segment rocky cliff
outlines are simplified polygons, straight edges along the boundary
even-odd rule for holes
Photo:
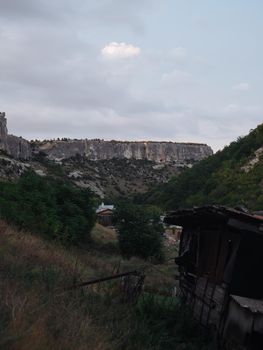
[[[12,135],[8,135],[7,138],[8,151],[10,155],[16,159],[23,159],[27,160],[31,158],[32,156],[32,149],[29,142],[21,137],[19,137]]]
[[[7,128],[6,124],[7,124],[5,116],[5,113],[1,112],[0,113],[0,150],[7,152],[8,151],[7,140]]]
[[[32,155],[32,150],[29,142],[21,137],[18,137],[13,135],[9,135],[7,129],[7,121],[4,112],[0,112],[0,150],[4,151],[6,153],[16,159],[30,159]]]
[[[118,141],[90,140],[62,140],[42,142],[41,141],[30,143],[22,138],[11,135],[8,135],[7,131],[5,113],[0,113],[0,149],[4,151],[16,159],[29,159],[39,154],[45,155],[50,160],[54,160],[59,161],[77,156],[81,156],[93,161],[117,159],[148,160],[157,163],[171,163],[180,166],[190,165],[212,155],[212,149],[208,146],[204,144],[164,142],[139,142]]]
[[[81,155],[86,157],[87,159],[95,161],[99,160],[122,159],[147,160],[157,163],[172,163],[180,165],[186,165],[194,163],[212,155],[212,150],[209,146],[202,144],[163,142],[133,142],[94,140],[70,140],[66,141],[52,141],[39,144],[35,149],[35,152],[38,151],[45,153],[50,160],[61,160]]]

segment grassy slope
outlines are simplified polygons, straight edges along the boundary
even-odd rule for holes
[[[120,285],[116,282],[109,282],[69,292],[63,289],[77,281],[83,281],[111,274],[118,271],[125,271],[143,265],[142,261],[135,259],[124,261],[119,257],[115,234],[97,225],[93,231],[94,244],[90,248],[66,250],[29,233],[20,232],[0,221],[0,335],[0,348],[14,350],[71,349],[75,350],[88,349],[100,350],[113,349],[185,349],[210,349],[207,340],[200,335],[200,330],[186,318],[174,299],[157,296],[144,292],[137,306],[130,306],[121,302]],[[157,293],[170,292],[174,283],[173,278],[174,267],[172,261],[170,264],[148,268],[145,290]]]
[[[168,209],[173,209],[181,207],[202,206],[200,205],[215,204],[226,205],[230,206],[243,205],[253,210],[259,210],[263,208],[263,185],[262,181],[263,175],[263,160],[261,155],[260,161],[246,173],[242,168],[247,165],[249,161],[255,157],[255,152],[263,146],[263,124],[251,131],[246,137],[240,138],[212,156],[202,161],[176,178],[173,179],[166,184],[155,189],[146,195],[143,200],[148,203],[156,203]]]

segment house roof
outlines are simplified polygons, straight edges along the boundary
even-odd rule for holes
[[[240,230],[252,231],[263,234],[263,217],[260,212],[255,214],[248,212],[242,208],[230,208],[222,206],[207,206],[203,207],[195,207],[191,209],[180,210],[172,212],[167,215],[164,220],[165,223],[186,226],[184,225],[193,226],[200,224],[207,225],[213,225],[224,224]]]
[[[114,205],[105,205],[103,202],[96,210],[96,214],[100,213],[107,210],[113,211],[114,209]]]

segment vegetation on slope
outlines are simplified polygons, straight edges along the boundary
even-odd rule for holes
[[[145,291],[136,306],[121,303],[120,282],[109,282],[71,291],[64,290],[75,282],[110,275],[119,269],[126,271],[145,263],[138,259],[122,260],[118,252],[113,231],[108,237],[109,232],[98,226],[92,231],[92,237],[96,244],[87,247],[66,249],[54,242],[44,240],[39,236],[19,231],[0,220],[0,295],[0,348],[4,350],[60,350],[64,349],[77,350],[91,349],[98,350],[112,349],[117,350],[164,350],[172,349],[205,350],[212,349],[212,344],[196,324],[191,321],[176,299],[158,296],[160,286],[166,285],[170,290],[174,282],[173,277],[174,264],[153,267],[154,274],[147,274]],[[155,295],[146,292],[150,286]]]
[[[99,194],[102,193],[112,201],[117,198],[128,198],[133,192],[141,193],[145,192],[153,186],[166,182],[173,176],[178,174],[179,170],[175,167],[169,164],[163,164],[160,168],[156,168],[156,164],[153,162],[145,160],[121,159],[115,159],[92,161],[89,160],[85,157],[77,156],[72,158],[63,160],[61,167],[66,174],[71,174],[77,171],[79,176],[75,179],[71,175],[71,179],[81,186],[89,186],[94,192]]]
[[[166,164],[156,165],[156,163],[147,160],[121,159],[117,158],[93,161],[84,156],[76,154],[76,156],[64,159],[58,164],[53,161],[48,159],[43,152],[36,154],[30,163],[33,168],[37,170],[41,170],[45,173],[63,179],[69,180],[80,187],[89,188],[99,196],[104,196],[111,201],[120,198],[126,198],[130,196],[134,193],[143,193],[147,191],[153,186],[158,184],[167,182],[171,177],[180,173],[180,170],[171,164]]]
[[[199,206],[213,204],[233,206],[242,205],[252,210],[259,210],[263,208],[263,185],[262,181],[263,175],[263,160],[261,156],[258,162],[246,172],[243,168],[249,161],[255,157],[255,152],[263,146],[263,124],[250,132],[247,136],[239,138],[221,151],[197,164],[191,169],[187,170],[178,177],[173,179],[166,184],[158,187],[139,200],[143,202],[154,203],[161,205],[167,209],[175,209],[181,207]]]
[[[91,193],[87,190],[80,189],[67,182],[62,182],[55,179],[39,177],[32,172],[28,172],[21,177],[17,183],[4,182],[0,182],[0,216],[24,229],[30,230],[41,234],[48,238],[58,240],[65,244],[79,244],[89,240],[89,234],[95,222],[95,218],[94,205]]]

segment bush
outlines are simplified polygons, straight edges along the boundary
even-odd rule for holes
[[[93,207],[93,201],[91,193],[87,190],[80,189],[68,183],[59,181],[54,179],[40,177],[32,172],[28,172],[19,179],[18,183],[12,183],[0,182],[0,216],[24,229],[39,233],[50,239],[56,239],[65,244],[77,244],[89,240],[89,234],[95,222],[95,213]]]
[[[122,255],[127,258],[134,256],[140,257],[144,259],[148,259],[152,257],[158,260],[163,260],[162,243],[162,235],[163,230],[162,226],[159,222],[159,213],[151,208],[145,208],[132,204],[123,203],[116,207],[115,219],[117,223],[118,237],[120,250]]]

